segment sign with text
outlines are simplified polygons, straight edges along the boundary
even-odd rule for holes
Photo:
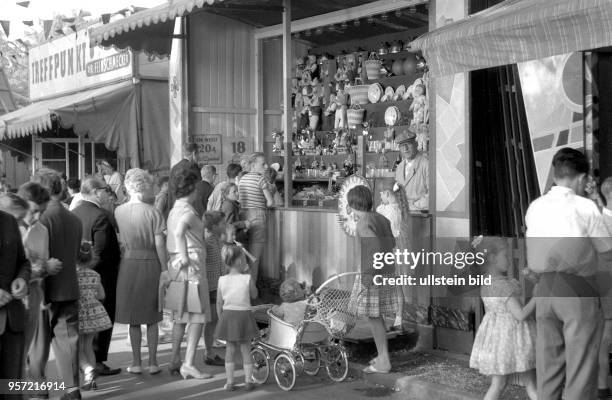
[[[71,34],[67,35],[48,42],[29,50],[29,80],[30,96],[32,100],[55,95],[73,92],[97,85],[101,83],[131,77],[133,73],[132,53],[128,50],[105,49],[98,46],[90,48],[88,30],[83,29]]]
[[[192,137],[192,141],[196,143],[199,147],[198,158],[198,163],[205,164],[220,164],[223,162],[222,151],[222,139],[221,135],[196,135]]]
[[[252,154],[254,152],[253,143],[253,138],[237,137],[225,137],[224,140],[223,150],[224,160],[227,160],[227,163],[231,162],[240,163],[240,160],[243,156]]]

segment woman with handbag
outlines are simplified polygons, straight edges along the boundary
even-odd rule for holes
[[[206,268],[205,263],[206,255],[204,237],[204,223],[198,215],[193,205],[197,195],[196,184],[202,179],[190,169],[181,169],[171,176],[171,184],[176,200],[167,220],[167,230],[168,272],[171,281],[166,291],[166,308],[173,311],[173,334],[171,362],[169,368],[171,374],[180,373],[184,380],[188,378],[205,379],[213,376],[198,370],[194,364],[197,347],[205,323],[210,322],[211,314]],[[180,356],[180,347],[187,323],[189,323],[185,361],[181,365]]]
[[[149,349],[149,364],[147,370],[150,375],[159,373],[161,368],[157,365],[158,323],[163,319],[158,307],[158,291],[150,291],[150,287],[158,287],[162,273],[167,280],[167,259],[164,234],[165,226],[163,215],[152,205],[145,203],[153,194],[153,176],[141,169],[135,168],[127,171],[125,178],[125,186],[129,194],[129,201],[116,208],[115,215],[119,228],[119,238],[123,251],[117,285],[117,301],[115,321],[129,325],[129,335],[133,358],[132,365],[126,369],[129,373],[142,374],[141,359],[141,324],[147,325],[147,345]]]

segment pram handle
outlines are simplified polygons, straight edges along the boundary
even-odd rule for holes
[[[361,275],[361,272],[343,272],[345,273],[336,274],[332,276],[322,283],[319,287],[315,292],[315,295],[318,295],[329,283],[333,282],[333,281],[346,276]]]

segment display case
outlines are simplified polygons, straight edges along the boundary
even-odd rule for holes
[[[290,176],[291,184],[287,185],[283,177],[276,180],[279,193],[290,189],[289,203],[283,206],[293,208],[318,208],[324,210],[337,210],[339,187],[347,176],[359,174],[373,180],[371,187],[375,188],[375,179],[392,179],[401,157],[395,138],[409,129],[418,134],[420,151],[427,152],[427,111],[419,108],[420,101],[427,98],[427,73],[418,56],[402,48],[402,41],[384,35],[376,38],[377,43],[384,43],[377,47],[371,42],[373,47],[345,48],[338,52],[342,45],[305,49],[306,55],[296,57],[293,80],[291,149],[286,148],[287,139],[281,129],[273,129],[265,146],[268,164],[277,166],[280,176]],[[284,175],[283,166],[291,168],[290,174]]]

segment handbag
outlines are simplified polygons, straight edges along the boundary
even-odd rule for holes
[[[165,308],[171,310],[175,311],[181,316],[185,310],[189,282],[185,281],[172,281],[166,290],[165,303]]]
[[[186,311],[192,313],[197,313],[202,314],[204,312],[200,298],[199,289],[199,283],[192,282],[188,282],[187,288],[186,303]]]

